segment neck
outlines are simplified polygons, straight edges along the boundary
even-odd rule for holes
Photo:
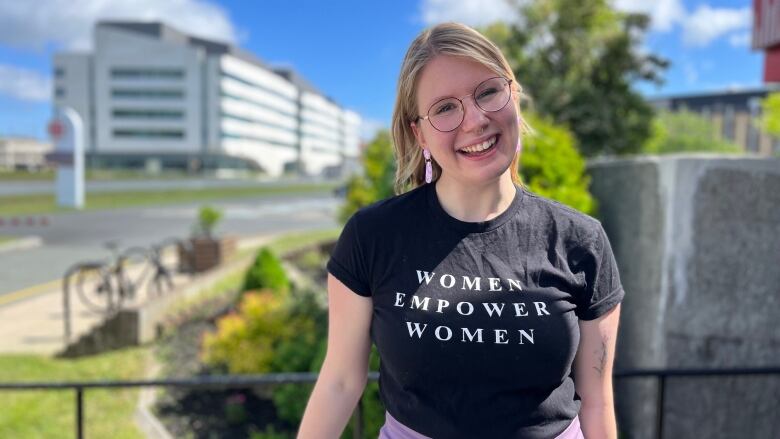
[[[441,206],[450,216],[465,222],[481,222],[495,218],[509,208],[515,196],[517,190],[511,178],[510,170],[503,174],[495,180],[480,184],[466,183],[448,178],[443,174],[434,185]]]

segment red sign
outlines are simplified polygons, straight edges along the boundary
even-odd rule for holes
[[[51,138],[56,141],[60,139],[64,131],[63,125],[60,121],[55,119],[48,124],[48,132]]]

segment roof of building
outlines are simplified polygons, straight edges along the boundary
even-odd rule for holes
[[[229,54],[270,71],[286,79],[302,89],[324,96],[320,91],[291,68],[283,67],[271,67],[253,54],[229,43],[212,40],[186,34],[162,22],[114,21],[101,21],[96,25],[110,27],[147,35],[164,41],[201,48],[205,50],[207,54],[214,55]],[[332,101],[329,97],[325,98]]]
[[[764,95],[773,92],[780,91],[780,84],[770,83],[759,87],[733,88],[728,88],[717,90],[705,91],[679,94],[675,95],[658,96],[647,99],[652,102],[672,100],[683,100],[701,98],[734,97],[742,96],[747,97],[751,96]]]
[[[674,110],[681,108],[687,108],[692,110],[703,109],[724,109],[731,108],[737,110],[757,110],[759,105],[759,101],[770,93],[780,91],[780,84],[767,84],[761,87],[756,87],[740,89],[735,88],[704,92],[661,97],[656,97],[648,99],[651,104],[657,108],[662,108]]]

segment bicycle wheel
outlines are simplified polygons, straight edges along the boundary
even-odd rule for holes
[[[105,266],[101,263],[86,263],[77,267],[73,276],[73,286],[83,304],[92,312],[110,314],[118,310],[121,306],[122,298],[115,292]]]
[[[124,251],[117,260],[117,264],[114,271],[114,276],[117,282],[119,294],[125,300],[134,300],[139,294],[143,294],[148,288],[149,281],[151,280],[152,266],[150,252],[146,249],[142,247],[131,247]]]

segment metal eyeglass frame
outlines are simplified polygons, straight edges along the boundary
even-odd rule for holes
[[[502,76],[495,76],[487,79],[479,83],[471,94],[463,97],[464,98],[459,98],[452,96],[443,98],[431,104],[425,116],[418,116],[413,122],[417,122],[421,120],[428,120],[433,128],[440,132],[450,132],[455,130],[460,127],[465,117],[465,106],[463,100],[469,97],[473,99],[476,106],[483,111],[488,112],[496,112],[504,109],[511,99],[512,93],[511,87],[512,79],[508,79]],[[476,91],[485,83],[492,80],[496,79],[500,78],[505,80],[509,89],[509,94],[506,102],[499,108],[495,110],[486,110],[480,106],[475,95]],[[434,106],[443,101],[450,99],[456,99],[460,104],[462,109],[460,122],[453,128],[449,130],[442,130],[438,128],[431,122],[429,113]]]

